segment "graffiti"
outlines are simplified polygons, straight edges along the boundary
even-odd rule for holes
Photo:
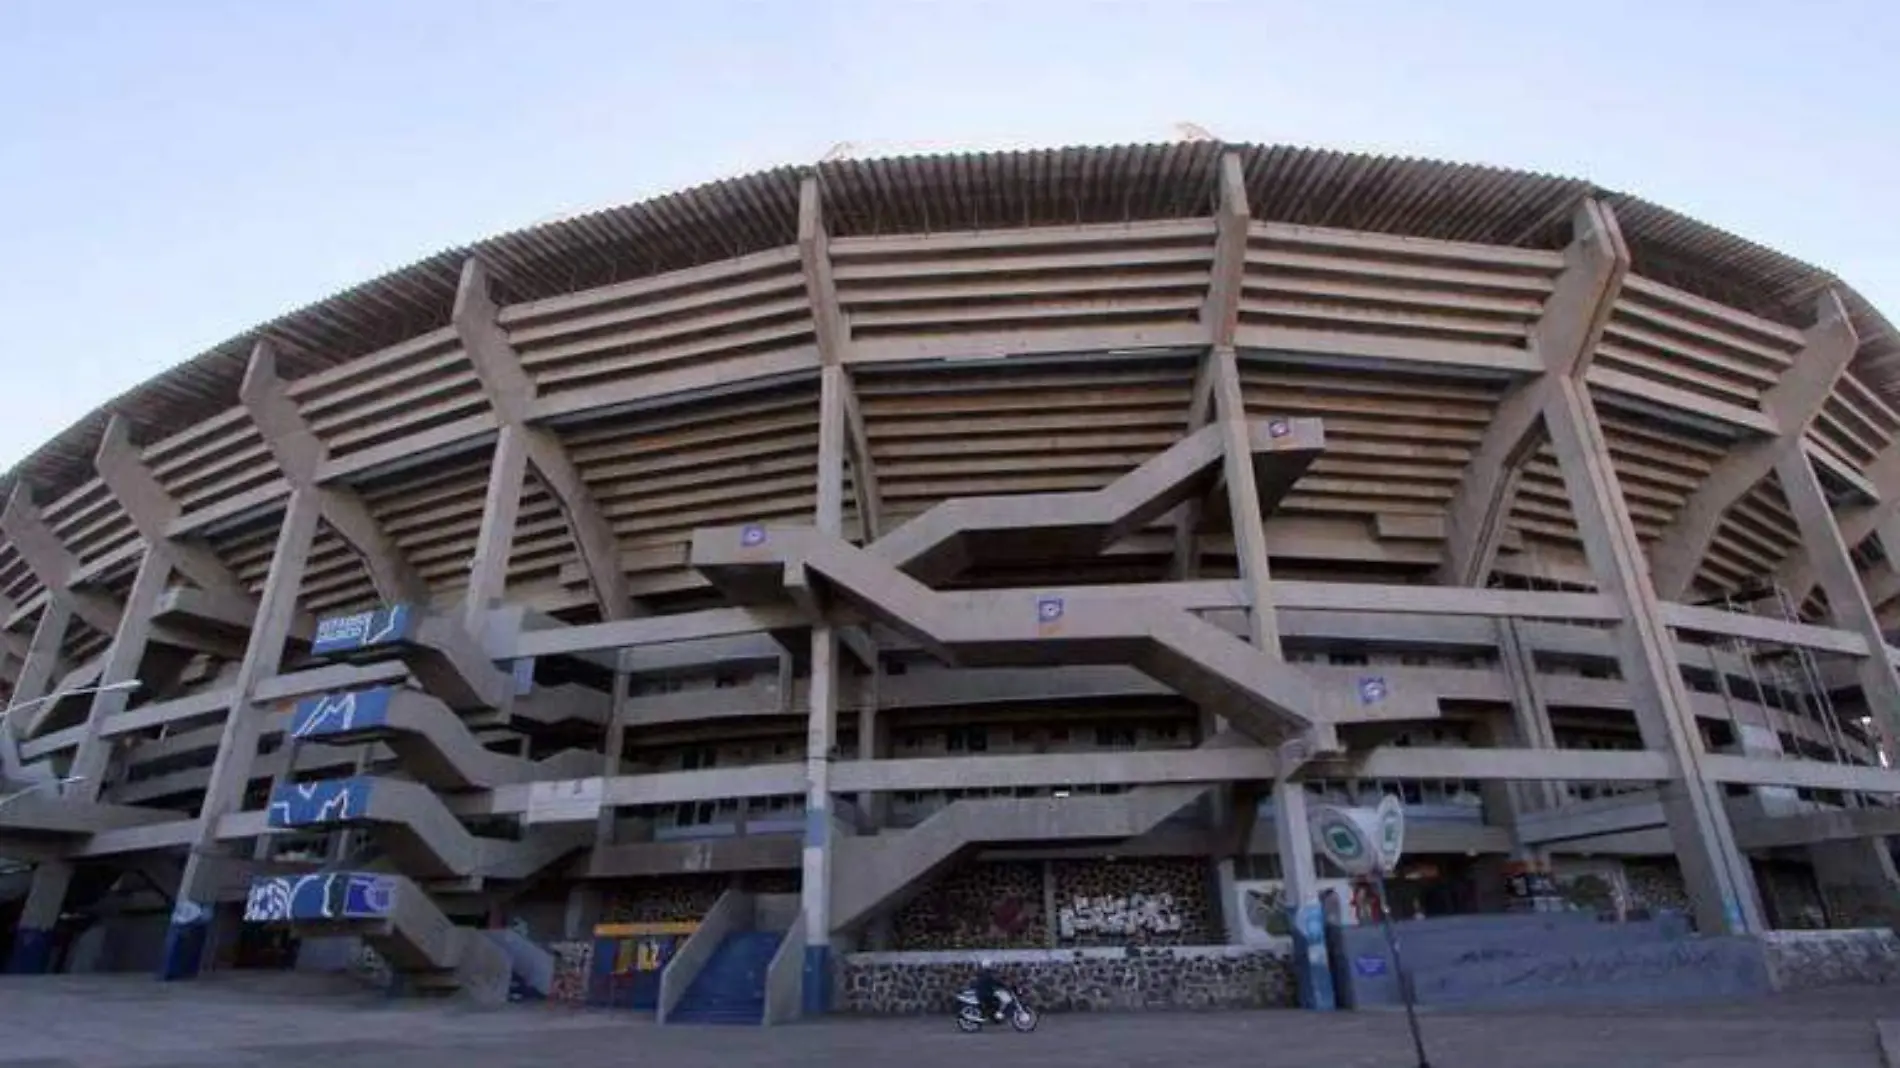
[[[1243,924],[1242,939],[1248,944],[1271,944],[1274,940],[1292,936],[1292,911],[1286,899],[1283,879],[1264,879],[1235,882],[1234,887]],[[1323,923],[1350,926],[1376,919],[1376,914],[1369,909],[1370,890],[1346,879],[1321,879],[1315,881]]]
[[[259,878],[253,882],[247,895],[244,920],[251,923],[272,923],[301,921],[376,918],[387,916],[391,910],[397,885],[396,877],[371,873],[349,872],[330,872],[298,876],[279,876]]]
[[[398,604],[379,609],[347,616],[327,618],[319,622],[311,646],[311,654],[318,656],[328,656],[380,645],[400,642],[409,639],[413,612],[408,605]]]
[[[341,735],[385,726],[388,721],[388,710],[394,695],[394,687],[380,687],[375,689],[321,695],[299,702],[293,713],[292,736],[299,738],[311,738],[332,735]]]
[[[1149,895],[1138,892],[1128,896],[1076,896],[1070,905],[1063,906],[1057,914],[1061,938],[1072,939],[1079,934],[1120,935],[1137,933],[1158,934],[1176,933],[1182,930],[1183,922],[1172,893]]]
[[[367,813],[374,780],[366,777],[350,777],[306,783],[286,783],[273,792],[267,811],[267,826],[280,829],[346,821],[364,817]]]

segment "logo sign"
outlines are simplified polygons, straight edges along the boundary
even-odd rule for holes
[[[766,528],[761,524],[748,524],[741,529],[740,542],[742,547],[753,548],[765,544],[767,537]]]
[[[1064,616],[1065,604],[1061,597],[1046,596],[1038,598],[1036,605],[1037,620],[1039,628],[1045,630],[1058,626]]]
[[[1397,799],[1387,795],[1377,808],[1316,805],[1310,818],[1315,844],[1325,857],[1349,876],[1358,876],[1393,870],[1401,856],[1404,830],[1403,810]]]
[[[1382,703],[1388,695],[1387,681],[1381,676],[1365,676],[1358,680],[1357,687],[1359,702],[1363,707]]]
[[[1290,432],[1290,425],[1285,418],[1274,418],[1268,422],[1268,433],[1270,437],[1276,439],[1286,437]]]
[[[511,668],[514,696],[525,696],[533,692],[536,659],[531,656],[513,660]]]
[[[1354,957],[1354,969],[1360,976],[1369,977],[1381,976],[1387,974],[1388,968],[1388,962],[1384,957],[1366,955]]]
[[[344,616],[327,618],[318,623],[311,647],[311,654],[321,656],[349,652],[359,649],[403,641],[408,638],[412,614],[408,605],[396,604],[381,609]]]
[[[1399,799],[1387,793],[1374,811],[1376,849],[1381,870],[1389,872],[1395,869],[1402,855],[1405,829],[1404,809]]]

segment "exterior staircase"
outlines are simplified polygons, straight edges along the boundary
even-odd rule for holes
[[[784,936],[782,932],[748,930],[733,933],[722,941],[668,1018],[668,1022],[759,1025],[764,1021],[767,970]]]
[[[936,592],[869,551],[809,528],[754,528],[697,530],[690,555],[694,566],[737,602],[752,603],[787,597],[787,576],[819,575],[843,600],[914,641],[943,662],[965,666],[1038,666],[1052,663],[1130,664],[1204,707],[1217,708],[1238,729],[1261,743],[1276,744],[1286,737],[1329,725],[1304,671],[1264,653],[1217,626],[1142,591],[1111,587],[1070,589],[1059,597],[1016,589]]]
[[[837,838],[834,842],[837,869],[851,874],[833,881],[832,926],[846,929],[896,905],[970,848],[1021,841],[1121,841],[1145,834],[1203,796],[1209,788],[1204,783],[1146,787],[1120,794],[1061,798],[1001,798],[956,800],[908,830],[870,836]]]

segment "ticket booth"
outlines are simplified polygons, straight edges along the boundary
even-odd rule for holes
[[[603,924],[594,929],[593,969],[590,978],[587,1002],[590,1006],[622,1008],[651,1012],[657,1009],[662,971],[678,949],[697,928],[698,922]]]

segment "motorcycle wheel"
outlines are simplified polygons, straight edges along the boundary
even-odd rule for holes
[[[956,1025],[959,1031],[965,1033],[975,1033],[981,1030],[982,1023],[959,1012],[955,1018]]]
[[[1010,1026],[1019,1033],[1028,1033],[1034,1031],[1039,1021],[1038,1015],[1034,1010],[1019,1006],[1012,1014],[1010,1018]]]

